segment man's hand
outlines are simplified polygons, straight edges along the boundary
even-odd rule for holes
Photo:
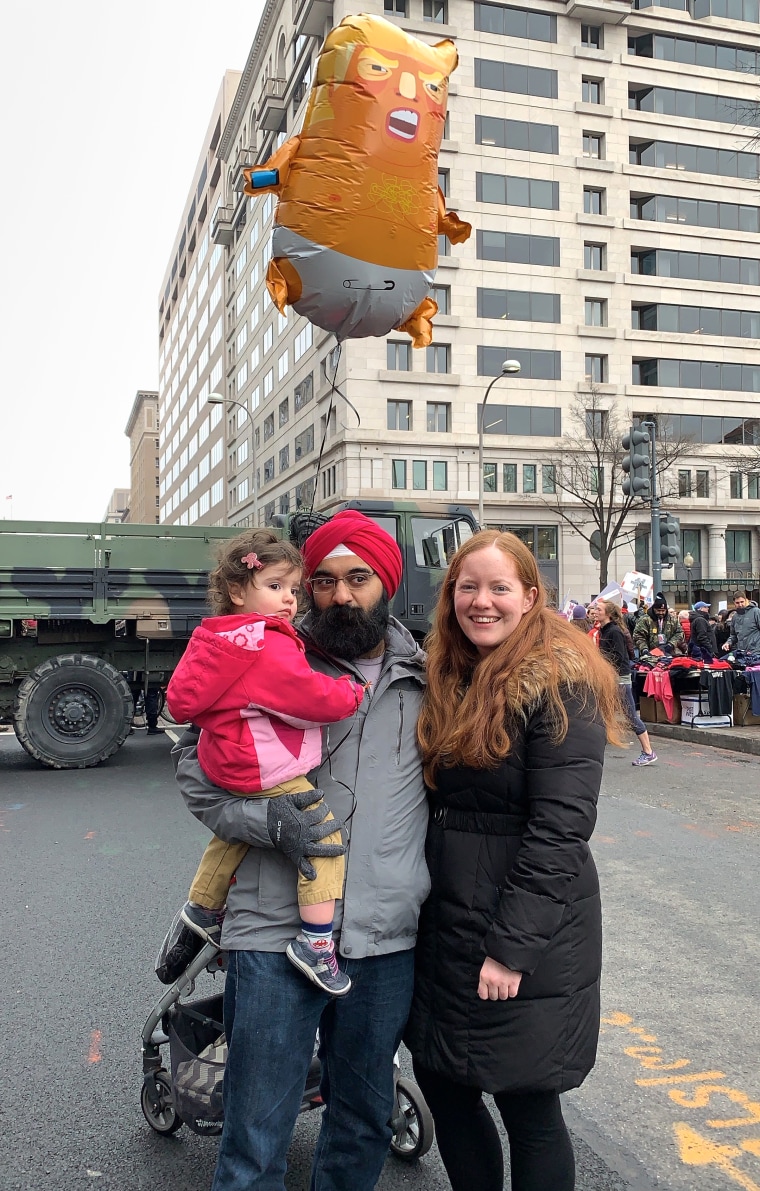
[[[730,648],[730,642],[726,641],[722,646],[722,650],[725,652],[729,650]]]
[[[517,996],[522,976],[521,972],[514,971],[489,958],[486,958],[480,972],[478,988],[478,996],[483,1000],[504,1000]]]
[[[270,798],[267,813],[267,828],[274,847],[284,853],[298,868],[300,873],[309,880],[315,880],[317,873],[307,857],[334,857],[346,853],[345,844],[325,844],[320,841],[333,833],[345,831],[345,824],[336,818],[326,819],[329,809],[323,800],[322,791],[310,790],[293,794],[285,794]]]

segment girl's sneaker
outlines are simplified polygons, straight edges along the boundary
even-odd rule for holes
[[[162,943],[155,965],[155,971],[160,981],[165,984],[173,984],[186,969],[208,941],[218,946],[225,910],[212,910],[187,902],[183,908],[177,913]]]
[[[351,979],[338,967],[334,942],[330,942],[329,946],[324,948],[315,948],[300,935],[286,948],[286,954],[291,963],[302,972],[323,991],[335,997],[346,995],[351,990]]]
[[[650,754],[643,751],[636,760],[632,761],[632,765],[637,766],[643,766],[651,764],[657,761],[657,755],[653,750]]]

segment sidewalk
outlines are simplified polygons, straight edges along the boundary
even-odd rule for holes
[[[661,723],[647,723],[646,728],[651,736],[659,736],[675,740],[680,740],[696,745],[705,745],[760,756],[760,727],[706,728],[691,728],[687,726]]]

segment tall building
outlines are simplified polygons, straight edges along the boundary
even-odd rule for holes
[[[101,520],[106,523],[122,523],[128,520],[130,504],[130,489],[117,488],[113,490],[107,507]]]
[[[131,483],[129,509],[126,520],[133,523],[146,524],[158,523],[160,519],[160,476],[158,402],[158,392],[138,390],[124,431],[130,442],[130,477]]]
[[[224,483],[228,520],[264,523],[311,500],[317,457],[322,453],[314,507],[327,510],[349,497],[456,502],[475,507],[483,483],[486,524],[512,528],[533,548],[552,587],[584,597],[597,589],[598,568],[578,527],[583,514],[576,496],[555,494],[556,467],[574,439],[617,417],[625,425],[652,416],[663,434],[690,445],[673,468],[671,511],[680,517],[695,590],[719,591],[733,577],[758,572],[758,477],[742,473],[742,458],[760,443],[760,253],[759,153],[747,124],[757,107],[758,0],[685,0],[635,8],[625,0],[531,0],[530,4],[469,3],[464,0],[391,0],[366,6],[425,40],[455,39],[461,58],[452,83],[438,178],[449,206],[474,225],[470,241],[442,252],[433,295],[439,304],[433,347],[413,352],[406,335],[347,341],[343,346],[293,313],[280,317],[264,286],[274,200],[242,196],[242,166],[264,161],[300,124],[321,38],[352,8],[325,0],[269,0],[216,149],[223,166],[223,200],[211,222],[214,245],[223,252],[225,375],[227,405]],[[645,510],[631,514],[611,574],[651,566]],[[506,358],[520,362],[520,374],[498,378],[484,416],[485,465],[478,476],[478,410]],[[192,516],[189,492],[166,517]]]
[[[222,406],[208,406],[208,396],[224,382],[224,276],[223,249],[212,242],[210,231],[216,209],[223,203],[222,166],[215,153],[240,80],[240,72],[227,70],[217,96],[163,280],[159,300],[159,520],[184,525],[197,523],[214,525],[226,523]]]

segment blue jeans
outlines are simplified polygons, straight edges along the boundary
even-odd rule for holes
[[[398,1047],[410,1008],[413,979],[413,950],[340,963],[354,984],[349,995],[332,1000],[296,971],[283,953],[232,951],[229,957],[224,1014],[229,1053],[224,1080],[224,1124],[212,1191],[283,1191],[287,1151],[300,1105],[316,1034],[319,1027],[324,1109],[313,1165],[310,1191],[374,1191],[389,1148],[394,1091],[392,1058]]]

